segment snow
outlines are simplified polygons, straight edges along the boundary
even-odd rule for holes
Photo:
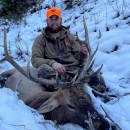
[[[80,39],[84,40],[84,30],[82,21],[83,15],[85,18],[89,33],[89,38],[92,50],[93,52],[98,44],[99,48],[95,56],[96,60],[93,69],[95,70],[99,68],[102,63],[103,67],[101,71],[104,78],[107,86],[113,94],[120,95],[130,92],[130,9],[129,11],[130,4],[129,0],[112,1],[104,0],[89,0],[88,3],[86,1],[82,1],[80,6],[75,5],[71,10],[65,10],[65,5],[62,0],[57,0],[57,6],[61,9],[62,13],[63,23],[64,26],[70,26],[71,33],[75,35],[77,31]],[[84,129],[75,124],[71,124],[60,125],[59,128],[56,128],[55,123],[51,121],[44,120],[44,117],[35,110],[24,104],[24,102],[17,98],[18,93],[6,88],[0,88],[0,130],[25,130],[23,129],[32,130],[55,130],[59,129],[70,130],[82,130]],[[3,45],[3,30],[4,26],[7,30],[7,36],[8,45],[10,52],[10,54],[15,60],[18,63],[22,66],[27,66],[28,56],[31,56],[31,48],[35,37],[41,33],[39,30],[46,26],[45,14],[47,9],[43,9],[32,14],[28,12],[25,18],[22,19],[21,23],[17,24],[13,24],[9,22],[9,25],[3,25],[4,21],[1,20],[2,22],[0,26],[0,59],[2,59],[4,54]],[[118,99],[114,99],[106,103],[102,102],[101,98],[97,98],[91,93],[91,88],[87,86],[86,90],[90,95],[95,107],[100,113],[105,114],[100,105],[102,105],[111,118],[119,125],[122,130],[129,130],[130,124],[130,95],[124,96]],[[0,73],[13,68],[14,67],[7,62],[3,62],[5,63],[0,64]],[[52,5],[52,1],[47,0],[42,4],[43,8],[47,4]],[[17,54],[22,51],[22,56]],[[119,11],[120,16],[116,16]]]

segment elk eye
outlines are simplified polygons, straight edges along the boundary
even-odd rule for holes
[[[75,107],[71,106],[73,105],[68,104],[68,108],[71,109],[75,110]]]

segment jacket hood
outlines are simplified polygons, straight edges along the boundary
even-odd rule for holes
[[[67,36],[70,32],[68,28],[64,26],[62,26],[60,34],[60,39],[62,39]],[[44,29],[43,27],[42,33],[44,36],[50,39],[52,39],[49,34],[49,30],[48,32],[47,27],[45,27]]]

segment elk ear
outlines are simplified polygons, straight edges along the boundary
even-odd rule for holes
[[[63,98],[63,92],[61,88],[59,88],[59,90],[46,101],[36,110],[40,113],[46,113],[51,111],[60,105]]]

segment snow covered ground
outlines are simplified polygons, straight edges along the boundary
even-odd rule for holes
[[[111,94],[122,95],[130,92],[130,9],[130,4],[129,0],[95,0],[81,1],[80,6],[74,5],[73,9],[65,10],[66,6],[62,0],[56,0],[57,6],[61,9],[62,13],[63,23],[64,26],[69,26],[71,31],[74,35],[78,32],[80,39],[84,40],[84,30],[82,20],[83,16],[84,16],[88,27],[90,42],[92,50],[93,52],[98,44],[99,45],[99,49],[95,56],[96,60],[93,69],[96,70],[103,63],[103,67],[101,71],[104,78],[107,86],[111,90]],[[9,89],[3,87],[0,91],[0,130],[51,130],[56,130],[55,124],[51,121],[46,121],[43,116],[38,114],[35,110],[25,105],[23,101],[19,100],[17,96],[17,92],[13,92]],[[9,25],[3,25],[4,21],[0,23],[0,59],[2,59],[4,54],[3,45],[3,27],[7,28],[8,31],[7,36],[8,44],[11,56],[22,66],[26,66],[28,58],[28,55],[31,55],[31,47],[36,36],[41,33],[39,30],[46,26],[45,18],[46,9],[39,10],[35,13],[31,14],[28,12],[27,16],[17,25],[9,23]],[[102,105],[111,118],[119,125],[122,130],[130,130],[130,95],[124,96],[118,99],[114,99],[106,103],[102,102],[100,98],[96,98],[92,93],[91,88],[87,87],[85,88],[91,96],[95,107],[101,114],[106,115],[100,106]],[[60,129],[69,130],[84,130],[81,127],[70,123],[65,125],[60,126]],[[0,73],[6,70],[14,68],[7,62],[3,62],[5,63],[0,64]],[[43,8],[47,4],[53,5],[51,0],[47,0],[42,4]]]

